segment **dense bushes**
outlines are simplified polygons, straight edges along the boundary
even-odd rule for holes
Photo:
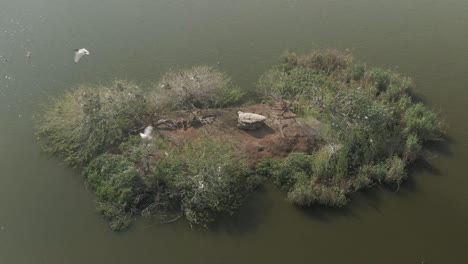
[[[345,194],[362,188],[368,187],[377,182],[395,183],[400,184],[406,176],[406,165],[420,155],[423,142],[440,138],[440,128],[435,114],[420,103],[414,103],[409,93],[411,81],[407,78],[386,70],[377,68],[368,69],[365,65],[355,62],[350,55],[332,51],[324,51],[300,55],[288,53],[281,57],[279,64],[264,74],[259,80],[259,88],[264,90],[266,99],[285,101],[289,103],[290,109],[304,118],[315,117],[327,127],[326,134],[316,135],[323,139],[322,147],[313,154],[292,154],[286,159],[260,164],[261,171],[273,178],[276,183],[288,192],[288,199],[299,205],[306,206],[315,203],[336,206],[341,206],[346,202]]]
[[[243,202],[247,193],[259,183],[259,179],[247,165],[244,161],[239,158],[233,145],[224,140],[213,138],[203,138],[186,144],[183,149],[172,153],[155,167],[155,178],[162,180],[172,197],[180,203],[180,207],[184,215],[191,224],[204,226],[214,220],[215,215],[222,213],[232,214]]]
[[[158,85],[146,90],[132,83],[118,80],[107,86],[90,86],[82,85],[52,100],[37,117],[37,133],[42,140],[45,150],[63,156],[67,163],[83,170],[83,174],[90,189],[94,191],[99,205],[98,209],[109,222],[112,230],[121,230],[129,225],[134,214],[143,211],[147,214],[151,211],[178,208],[191,224],[204,226],[215,218],[218,213],[232,213],[243,201],[255,184],[253,173],[233,150],[232,145],[225,141],[207,139],[190,143],[181,150],[155,135],[152,140],[142,140],[138,135],[146,126],[152,124],[160,114],[172,110],[190,110],[196,108],[221,107],[238,103],[242,96],[242,92],[233,86],[229,79],[224,73],[209,67],[196,67],[183,71],[171,71],[164,76]]]
[[[110,225],[113,230],[120,230],[126,228],[130,222],[131,209],[136,208],[137,201],[137,197],[142,191],[143,186],[140,173],[136,167],[122,155],[108,154],[107,153],[95,158],[83,172],[86,179],[87,185],[95,192],[100,205],[100,210],[106,218],[110,221]]]
[[[151,94],[151,98],[156,108],[166,111],[185,109],[224,107],[239,103],[243,95],[243,93],[233,85],[228,77],[223,73],[211,67],[203,66],[199,66],[188,69],[179,71],[173,70],[166,73]]]
[[[134,84],[122,81],[117,81],[108,86],[80,86],[53,100],[38,117],[37,134],[43,139],[45,150],[63,156],[66,162],[73,166],[84,166],[91,160],[113,146],[118,146],[123,138],[127,136],[131,131],[140,127],[149,119],[150,113],[141,88]]]
[[[47,151],[63,156],[70,165],[82,168],[88,187],[95,192],[101,213],[110,223],[112,230],[126,229],[135,213],[150,215],[175,211],[193,226],[206,226],[220,214],[232,214],[244,201],[247,194],[267,176],[287,194],[287,199],[300,207],[315,204],[340,207],[346,205],[348,193],[380,183],[400,184],[407,176],[406,166],[421,155],[423,142],[440,138],[440,129],[436,115],[422,104],[414,102],[409,93],[412,84],[410,79],[385,69],[369,68],[364,64],[355,61],[351,55],[328,50],[303,54],[287,53],[280,58],[280,63],[265,73],[259,80],[257,94],[264,94],[263,100],[277,103],[296,113],[299,121],[320,120],[320,135],[315,131],[304,131],[315,139],[318,148],[312,153],[292,153],[284,159],[268,159],[257,163],[254,170],[241,158],[234,145],[224,139],[215,137],[193,138],[181,145],[173,144],[154,134],[152,139],[143,140],[137,135],[147,126],[156,124],[161,114],[176,110],[189,110],[232,106],[242,101],[243,93],[233,85],[225,74],[211,67],[195,67],[180,71],[171,71],[164,75],[158,84],[146,90],[132,83],[117,81],[108,86],[80,86],[53,100],[38,117],[37,132]]]

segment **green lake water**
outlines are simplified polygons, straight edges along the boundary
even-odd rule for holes
[[[37,263],[42,264],[199,263],[383,263],[468,263],[468,177],[465,173],[468,162],[468,116],[464,111],[468,105],[468,0],[208,0],[79,0],[0,0],[0,264]],[[302,51],[325,47],[348,50],[370,65],[393,69],[414,78],[417,93],[447,122],[448,142],[437,147],[437,153],[411,167],[410,178],[397,192],[392,188],[382,187],[354,195],[346,208],[300,210],[286,202],[285,195],[268,185],[254,195],[247,205],[232,218],[223,220],[210,230],[193,231],[183,220],[166,226],[139,220],[125,233],[113,233],[96,213],[94,197],[85,187],[79,173],[69,168],[59,160],[41,152],[33,130],[33,116],[47,99],[82,83],[107,83],[116,78],[125,78],[143,85],[154,82],[168,69],[200,64],[217,65],[228,73],[236,84],[245,89],[252,89],[261,74],[272,65],[283,50]],[[75,65],[73,61],[73,48],[87,48],[92,54]]]

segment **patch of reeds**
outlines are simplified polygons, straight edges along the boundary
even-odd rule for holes
[[[286,159],[273,162],[269,161],[270,170],[266,169],[263,163],[259,165],[264,174],[270,175],[277,184],[288,192],[288,199],[299,205],[309,205],[313,203],[340,206],[345,203],[344,194],[382,182],[400,184],[406,177],[406,166],[421,155],[422,144],[427,141],[440,139],[442,133],[436,114],[421,103],[415,102],[409,93],[412,84],[410,79],[399,74],[381,68],[369,68],[364,64],[357,62],[351,55],[335,51],[325,50],[298,55],[288,52],[280,58],[280,63],[265,73],[260,79],[258,87],[265,92],[265,100],[282,101],[288,102],[291,110],[304,117],[311,116],[317,119],[329,128],[326,135],[321,135],[324,144],[317,152],[310,154],[292,154]]]

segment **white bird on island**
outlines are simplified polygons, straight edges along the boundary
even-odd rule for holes
[[[75,53],[74,60],[75,63],[78,63],[81,58],[86,55],[90,55],[90,52],[84,48],[80,48],[82,49],[75,49]]]
[[[145,128],[144,133],[140,133],[141,138],[144,139],[148,139],[146,140],[152,139],[151,132],[152,134],[153,128],[152,126],[149,126]]]
[[[199,189],[203,189],[204,187],[205,186],[203,181],[201,180],[199,180],[198,183],[198,187]]]

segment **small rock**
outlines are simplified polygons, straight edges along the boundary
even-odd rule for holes
[[[238,111],[238,127],[245,130],[253,130],[257,129],[263,125],[267,118],[265,116],[257,114],[251,113],[245,113],[241,111]]]

